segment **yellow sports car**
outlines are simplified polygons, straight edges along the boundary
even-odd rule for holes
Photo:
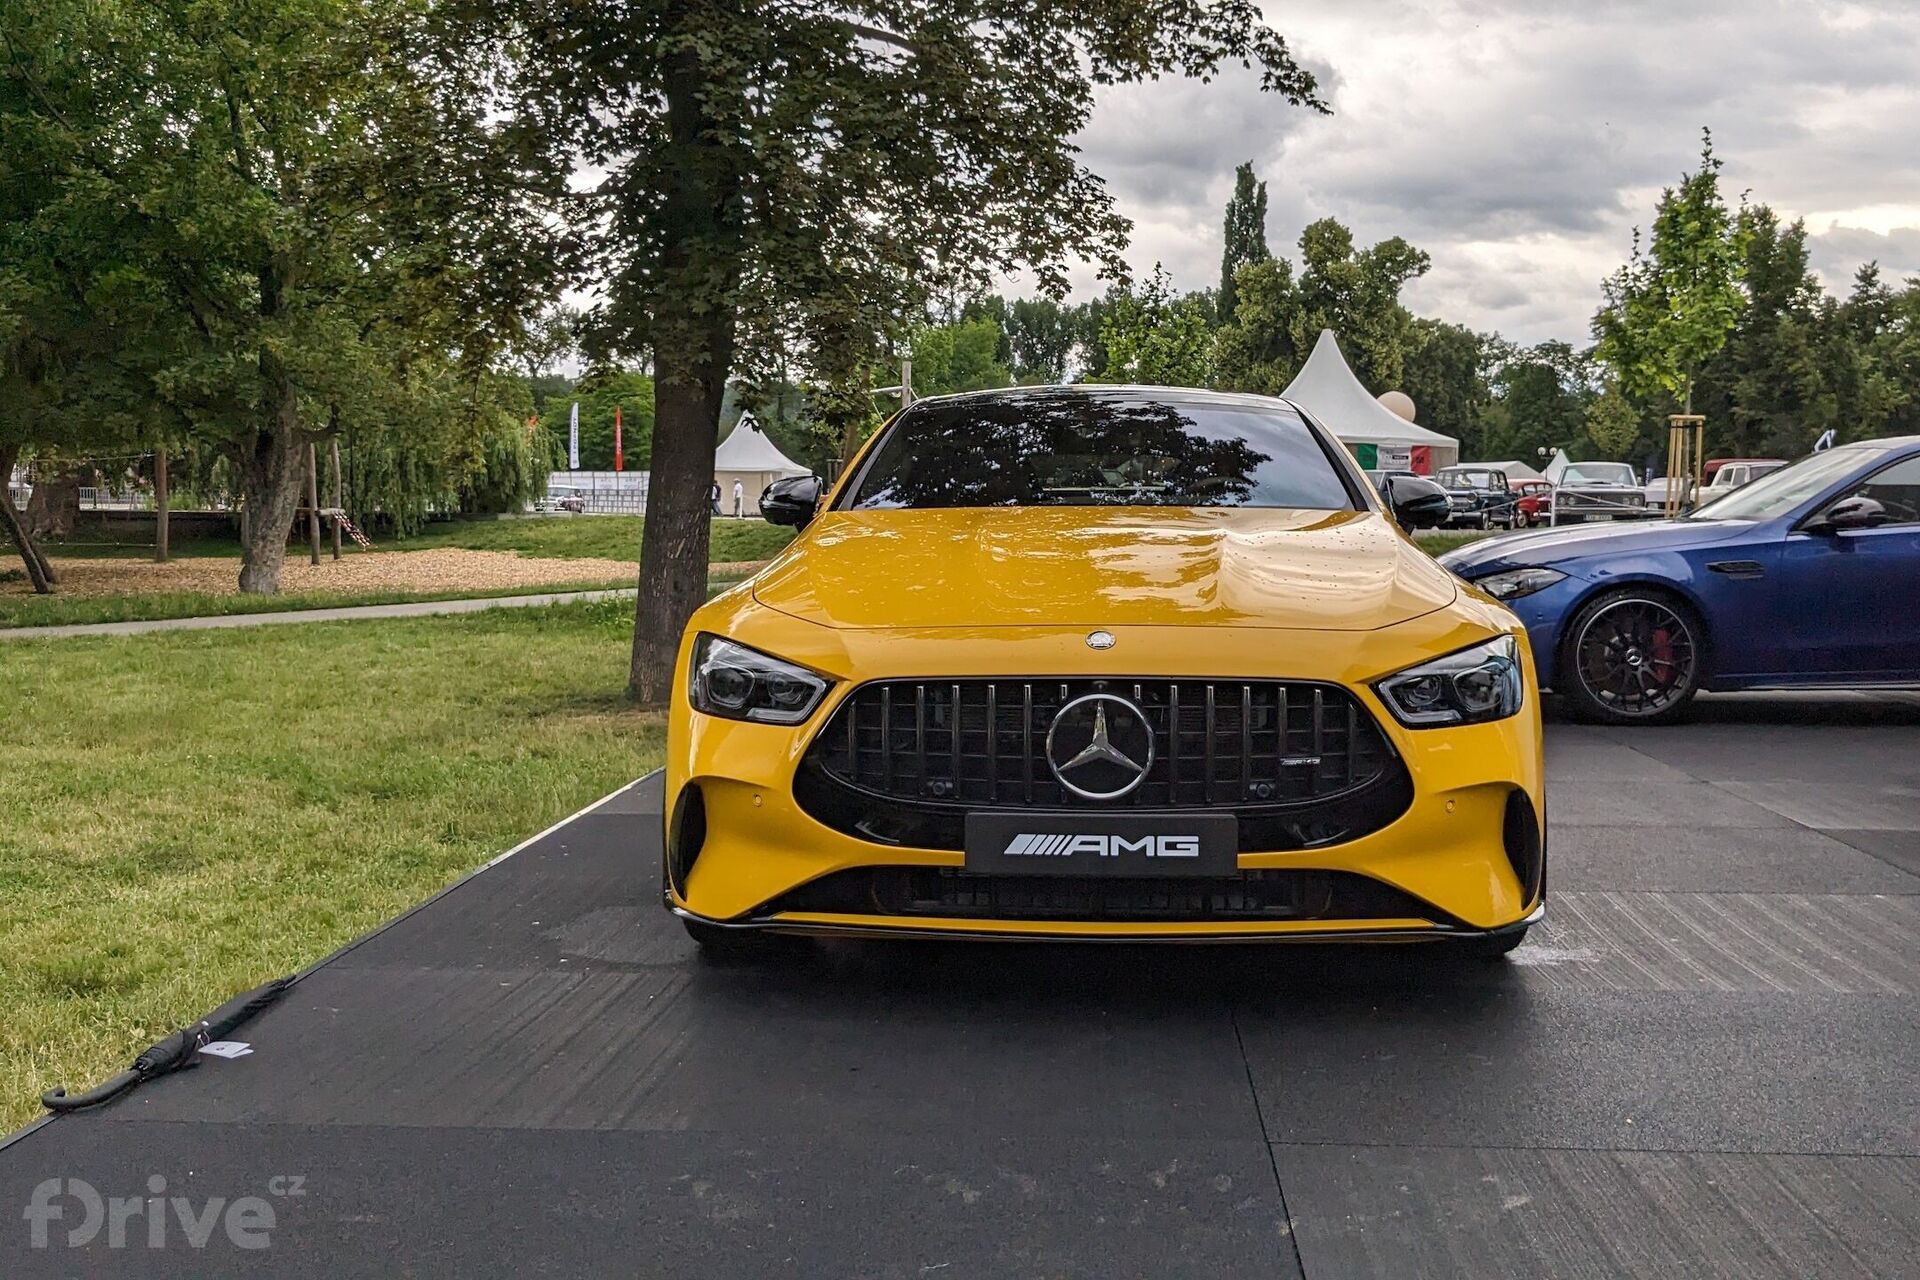
[[[1095,940],[1438,939],[1487,955],[1509,952],[1543,911],[1544,861],[1541,725],[1526,632],[1508,609],[1452,576],[1411,543],[1341,443],[1298,408],[1278,399],[1163,388],[1053,387],[927,398],[893,417],[826,495],[812,476],[775,484],[761,499],[767,517],[804,528],[780,558],[696,612],[684,638],[669,729],[663,897],[707,950],[744,950],[762,932]],[[1419,482],[1397,514],[1405,524],[1445,517],[1445,496]]]

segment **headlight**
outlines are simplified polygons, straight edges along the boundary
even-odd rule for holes
[[[1473,585],[1500,600],[1507,601],[1531,595],[1564,580],[1566,574],[1546,568],[1531,567],[1500,572],[1474,581]]]
[[[690,703],[697,711],[722,717],[785,725],[801,724],[818,706],[831,685],[825,676],[715,635],[702,634],[695,643],[690,680]]]
[[[1437,727],[1494,721],[1516,714],[1522,705],[1523,683],[1516,642],[1512,636],[1502,636],[1483,644],[1415,667],[1378,681],[1373,688],[1400,723],[1414,728]]]

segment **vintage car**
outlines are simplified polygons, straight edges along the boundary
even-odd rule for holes
[[[1707,460],[1703,469],[1707,478],[1707,486],[1703,500],[1720,496],[1787,465],[1787,461],[1782,459],[1759,459],[1730,458]]]
[[[1639,519],[1656,513],[1648,508],[1646,495],[1635,469],[1627,463],[1598,461],[1568,463],[1556,481],[1552,522],[1559,524],[1626,519]]]
[[[1452,508],[1446,525],[1484,529],[1496,527],[1511,529],[1517,525],[1516,497],[1504,472],[1495,468],[1465,464],[1443,468],[1435,478],[1448,492]]]
[[[1547,523],[1554,487],[1551,482],[1541,479],[1522,479],[1509,481],[1516,496],[1516,517],[1521,528]]]

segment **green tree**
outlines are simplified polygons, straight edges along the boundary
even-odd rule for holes
[[[1617,460],[1625,459],[1641,435],[1641,414],[1620,390],[1616,379],[1609,379],[1601,392],[1590,400],[1586,410],[1586,432],[1602,459]]]
[[[1285,260],[1271,259],[1247,264],[1237,272],[1234,318],[1224,322],[1214,335],[1214,383],[1222,389],[1276,395],[1290,382],[1304,361],[1307,350],[1296,345],[1294,320],[1300,306],[1291,264]]]
[[[1413,398],[1420,424],[1459,438],[1463,457],[1485,457],[1480,451],[1482,419],[1493,398],[1488,380],[1490,341],[1467,327],[1418,317],[1411,322],[1399,388]]]
[[[1223,229],[1224,244],[1217,316],[1220,322],[1225,323],[1233,318],[1237,304],[1235,277],[1240,268],[1249,263],[1265,261],[1271,258],[1265,239],[1265,227],[1268,204],[1266,184],[1256,180],[1251,160],[1236,168],[1234,192],[1226,206]]]
[[[1724,347],[1745,304],[1741,287],[1748,226],[1729,209],[1719,190],[1718,176],[1722,163],[1713,153],[1710,133],[1705,131],[1699,168],[1662,193],[1645,252],[1636,229],[1630,261],[1603,284],[1604,304],[1593,320],[1597,357],[1614,370],[1626,392],[1644,396],[1665,392],[1691,414],[1696,381],[1706,363]]]
[[[1725,346],[1702,370],[1696,391],[1696,406],[1716,422],[1713,438],[1733,456],[1753,456],[1777,452],[1792,456],[1804,451],[1822,431],[1837,424],[1835,403],[1820,342],[1825,293],[1810,269],[1804,222],[1782,225],[1773,211],[1763,204],[1741,211],[1740,220],[1744,250],[1742,273],[1747,298]]]
[[[1308,353],[1322,328],[1335,331],[1357,378],[1375,393],[1399,387],[1406,351],[1411,344],[1411,318],[1397,299],[1406,282],[1426,273],[1430,256],[1394,236],[1363,250],[1356,248],[1350,230],[1330,217],[1305,227],[1300,238],[1302,265],[1298,283],[1298,306],[1290,321],[1295,350]]]
[[[749,4],[581,5],[568,0],[536,0],[510,9],[539,50],[522,91],[523,111],[550,129],[552,165],[564,173],[568,156],[596,162],[606,175],[582,212],[612,270],[597,319],[610,350],[651,353],[657,382],[652,501],[645,526],[630,689],[643,705],[665,704],[684,623],[705,597],[706,488],[724,389],[736,368],[789,341],[816,380],[839,388],[813,405],[823,421],[854,421],[866,388],[842,384],[925,311],[927,299],[980,292],[996,273],[1027,266],[1046,293],[1063,292],[1069,262],[1087,258],[1120,275],[1125,224],[1073,145],[1099,87],[1174,73],[1210,77],[1231,61],[1256,66],[1263,87],[1290,101],[1313,104],[1314,82],[1252,5],[1179,0],[1146,8],[1127,0],[855,0],[830,6]]]
[[[10,120],[0,124],[0,149],[29,138],[39,179],[58,193],[8,236],[6,256],[93,310],[121,338],[67,365],[68,408],[83,417],[154,418],[226,452],[250,513],[239,586],[256,594],[275,591],[310,445],[330,434],[433,425],[442,439],[491,416],[487,368],[559,265],[553,213],[568,178],[503,111],[495,80],[505,54],[497,33],[432,0],[164,0],[138,5],[49,0],[0,9]],[[419,457],[446,457],[436,444],[394,448],[405,476]]]
[[[1567,449],[1570,453],[1583,454],[1587,428],[1586,409],[1592,393],[1590,368],[1587,359],[1565,342],[1553,340],[1507,353],[1490,380],[1494,399],[1485,416],[1480,446],[1487,458],[1536,460],[1541,449]]]
[[[586,470],[612,470],[614,458],[614,422],[616,406],[620,411],[625,469],[644,470],[651,451],[655,395],[654,379],[643,372],[601,365],[588,370],[577,383],[568,402],[553,404],[550,417],[557,431],[564,432],[571,401],[580,403],[580,466]]]
[[[997,356],[1003,339],[1000,327],[991,316],[981,315],[976,318],[926,329],[915,336],[912,345],[914,392],[922,396],[1004,387],[1011,383],[1012,377]]]
[[[1004,322],[1009,366],[1015,379],[1022,383],[1058,383],[1066,380],[1076,347],[1076,331],[1071,309],[1049,297],[1016,298],[1008,307]]]
[[[1153,275],[1137,290],[1117,295],[1103,323],[1102,338],[1107,355],[1105,374],[1106,381],[1190,387],[1208,386],[1212,374],[1210,308],[1201,296],[1174,297],[1167,273],[1157,263]]]
[[[1365,249],[1357,249],[1350,230],[1329,217],[1305,227],[1299,242],[1301,265],[1297,277],[1289,263],[1276,261],[1252,262],[1237,273],[1235,311],[1216,336],[1216,374],[1222,387],[1273,394],[1285,386],[1306,358],[1322,329],[1334,330],[1357,377],[1375,393],[1400,386],[1406,354],[1414,342],[1412,319],[1397,298],[1405,283],[1428,270],[1429,257],[1396,236]]]

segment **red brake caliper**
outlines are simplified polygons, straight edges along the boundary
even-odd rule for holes
[[[1670,628],[1660,627],[1652,631],[1651,642],[1652,673],[1662,687],[1672,684],[1677,672]]]

